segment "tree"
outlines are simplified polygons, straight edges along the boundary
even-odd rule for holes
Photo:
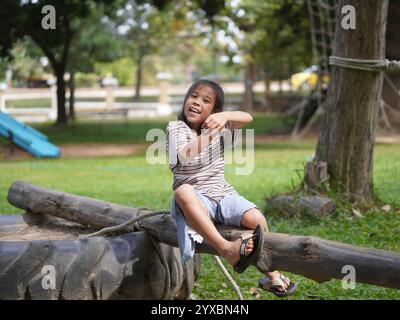
[[[315,160],[327,162],[330,179],[330,184],[333,189],[346,195],[350,201],[366,205],[371,202],[373,193],[373,156],[377,117],[382,87],[382,74],[375,72],[369,72],[350,69],[334,66],[330,85],[327,96],[316,153]],[[336,11],[336,34],[333,47],[333,55],[341,57],[380,60],[385,59],[385,36],[386,20],[388,9],[388,1],[362,0],[338,0]],[[341,7],[349,4],[353,5],[357,13],[357,26],[355,30],[344,30],[341,26]]]
[[[110,6],[120,1],[104,0],[69,0],[59,1],[51,0],[35,1],[29,0],[23,1],[5,0],[0,2],[0,42],[1,52],[3,56],[7,56],[16,41],[26,36],[30,37],[42,50],[45,55],[49,60],[57,80],[57,124],[66,124],[67,122],[65,103],[65,83],[64,76],[67,67],[72,39],[81,31],[74,28],[76,20],[83,19],[89,16],[92,10],[95,10],[97,6],[105,5]],[[42,26],[43,19],[49,18],[55,22],[55,29]],[[56,11],[41,11],[51,5]]]
[[[223,13],[236,24],[242,35],[238,36],[231,34],[243,56],[245,93],[244,94],[244,105],[247,110],[252,110],[254,97],[252,87],[254,82],[259,78],[263,78],[266,84],[266,98],[268,98],[269,83],[271,78],[281,80],[286,79],[295,71],[310,63],[311,55],[308,19],[304,1],[286,0],[272,0],[266,1],[244,0],[237,4],[228,6]]]
[[[387,21],[386,44],[386,58],[390,60],[400,60],[400,22],[399,18],[400,14],[400,0],[393,0],[389,2],[388,18]],[[398,90],[399,89],[395,90],[387,80],[384,83],[382,96],[384,101],[394,108],[399,111],[400,109],[400,102]],[[400,88],[400,74],[391,74],[387,75],[396,88]]]
[[[70,94],[69,101],[69,118],[73,120],[75,116],[74,108],[75,76],[77,72],[89,73],[94,71],[96,62],[109,62],[121,57],[123,52],[122,47],[122,38],[116,33],[114,24],[105,14],[103,8],[98,8],[89,18],[76,20],[74,30],[81,30],[78,37],[74,37],[71,42],[70,57],[67,66],[67,70],[70,74],[68,85]]]
[[[25,39],[22,39],[16,42],[10,53],[11,58],[7,65],[7,68],[12,71],[12,77],[19,80],[19,84],[25,84],[25,86],[27,82],[29,87],[29,79],[36,78],[40,78],[45,74],[44,66],[41,64],[40,59],[42,56],[41,50],[28,38]]]
[[[157,53],[172,34],[171,31],[172,17],[170,8],[166,3],[162,3],[162,11],[142,1],[128,0],[119,14],[117,19],[118,28],[124,35],[125,39],[127,39],[129,48],[133,51],[136,63],[135,100],[140,99],[140,91],[142,82],[143,66],[144,60],[146,56]]]

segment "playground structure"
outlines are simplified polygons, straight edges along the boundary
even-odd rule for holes
[[[179,298],[185,299],[189,297],[199,271],[199,258],[184,266],[178,262],[180,257],[177,247],[176,227],[168,210],[154,211],[148,208],[134,208],[48,189],[21,181],[15,181],[10,188],[7,198],[10,204],[25,211],[24,216],[5,216],[0,219],[3,225],[0,229],[0,297],[4,299],[161,299]],[[302,275],[320,283],[334,279],[343,279],[342,267],[351,264],[357,271],[357,282],[400,289],[400,253],[354,246],[308,236],[298,236],[267,232],[261,254],[252,264],[261,272],[278,269]],[[44,290],[41,284],[46,273],[40,273],[44,265],[58,266],[55,290]],[[249,231],[218,226],[218,231],[231,242]],[[87,234],[97,229],[111,226],[121,226],[117,235],[110,231],[107,235],[85,238]],[[196,246],[196,253],[216,254],[215,250],[205,242]]]
[[[54,145],[49,142],[47,137],[38,131],[31,127],[21,122],[2,112],[0,112],[0,136],[4,137],[30,153],[36,157],[40,158],[47,157],[60,157],[60,149]]]

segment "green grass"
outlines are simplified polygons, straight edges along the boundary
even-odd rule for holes
[[[150,165],[146,162],[145,152],[134,156],[124,157],[26,160],[0,162],[0,212],[4,214],[16,214],[22,211],[7,203],[6,196],[12,182],[19,179],[54,189],[134,207],[146,205],[154,209],[169,208],[172,194],[171,186],[172,176],[166,164]],[[393,209],[386,213],[376,208],[364,213],[364,218],[352,219],[351,213],[342,209],[327,218],[315,218],[311,217],[284,219],[276,215],[267,215],[270,231],[299,235],[312,235],[322,238],[355,245],[396,251],[400,252],[400,148],[395,145],[376,145],[374,179],[376,193],[384,203],[390,203]],[[305,161],[314,154],[315,141],[277,142],[256,145],[253,174],[246,176],[235,175],[236,166],[226,165],[226,179],[241,194],[265,211],[265,197],[291,190],[299,181]],[[293,280],[299,283],[299,290],[289,299],[400,299],[400,291],[357,283],[356,290],[343,290],[339,279],[320,284],[301,276],[284,272]],[[123,126],[101,124],[83,124],[72,133],[48,131],[52,139],[65,143],[81,142],[93,139],[100,142],[100,138],[90,134],[89,127],[102,137],[114,134],[125,142],[145,141],[139,131],[154,126],[165,127],[167,119],[161,121],[133,122]],[[236,299],[236,295],[210,255],[203,255],[200,275],[194,293],[199,299]],[[276,299],[270,294],[262,291],[258,298],[248,292],[251,287],[257,287],[257,281],[260,275],[254,268],[250,268],[243,274],[233,274],[246,299]],[[264,129],[255,121],[255,131]],[[269,120],[265,122],[275,124],[277,119]],[[129,139],[125,140],[125,133],[129,133]],[[114,136],[111,142],[117,142]],[[232,271],[231,267],[227,266],[228,270]],[[103,130],[97,129],[101,125]]]
[[[51,100],[49,99],[27,99],[25,100],[11,100],[7,101],[6,106],[8,108],[50,108],[51,104]]]
[[[122,121],[98,121],[80,120],[65,127],[54,126],[49,123],[41,124],[32,124],[33,127],[49,137],[50,141],[56,144],[102,143],[146,143],[146,133],[151,129],[156,128],[165,129],[169,121],[176,120],[175,114],[174,116],[152,119],[138,119]],[[271,133],[275,132],[284,126],[284,121],[281,115],[275,114],[269,114],[267,115],[261,114],[254,117],[254,121],[247,129],[254,129],[256,135]],[[0,144],[4,144],[7,142],[3,139],[0,139]]]

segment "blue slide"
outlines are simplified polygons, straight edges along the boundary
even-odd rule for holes
[[[49,142],[47,137],[38,131],[31,127],[25,124],[2,112],[0,112],[0,135],[10,140],[17,145],[26,150],[30,153],[36,157],[40,158],[47,157],[60,157],[60,149],[54,145]]]

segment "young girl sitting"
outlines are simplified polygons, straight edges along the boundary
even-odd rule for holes
[[[236,190],[224,180],[224,147],[234,145],[240,128],[252,121],[252,115],[239,111],[223,112],[224,94],[222,88],[214,81],[202,79],[194,83],[188,91],[184,100],[183,108],[178,117],[178,121],[170,121],[167,127],[167,151],[169,158],[169,166],[173,174],[173,185],[174,195],[172,201],[172,214],[177,226],[177,234],[183,263],[187,261],[193,257],[195,250],[195,242],[201,243],[203,239],[231,264],[236,272],[243,272],[252,261],[257,258],[263,243],[263,232],[268,232],[268,226],[265,218],[256,205],[238,194]],[[292,293],[296,290],[296,285],[277,271],[267,273],[259,282],[260,287],[273,293],[278,296],[285,296]],[[231,242],[222,237],[215,227],[215,223],[233,227],[240,227],[255,230],[252,237]]]

